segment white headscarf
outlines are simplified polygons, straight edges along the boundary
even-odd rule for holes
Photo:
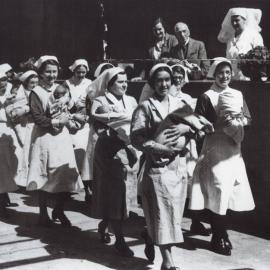
[[[86,67],[87,73],[89,70],[89,68],[87,60],[83,59],[78,59],[74,61],[74,62],[69,68],[73,73],[74,71],[78,66],[82,65]]]
[[[243,8],[231,8],[228,12],[224,19],[222,23],[221,29],[218,35],[218,40],[223,43],[227,43],[234,35],[235,33],[234,27],[233,29],[231,22],[231,17],[234,16],[242,16],[246,21],[246,29],[248,28],[249,31],[261,32],[261,29],[259,25],[261,19],[262,13],[263,12],[259,9]]]
[[[0,79],[7,78],[6,73],[1,70],[0,71]]]
[[[100,75],[102,74],[100,74],[102,69],[105,65],[110,65],[112,69],[114,66],[110,63],[102,63],[100,64],[99,64],[94,73],[94,77],[96,78]]]
[[[104,95],[107,89],[108,85],[108,84],[113,77],[118,74],[125,71],[122,68],[118,67],[114,67],[104,71],[101,75],[92,82],[86,90],[86,92],[88,96],[91,100],[99,96]]]
[[[214,74],[217,67],[220,63],[228,63],[231,67],[232,69],[232,66],[230,60],[226,59],[228,58],[221,57],[217,57],[213,59],[214,61],[210,67],[207,75],[207,78],[214,78]]]
[[[5,64],[1,64],[0,67],[0,71],[5,73],[13,69],[12,68],[8,63],[3,63]]]
[[[38,76],[38,75],[35,71],[31,70],[29,70],[25,72],[19,77],[19,79],[21,82],[25,82],[25,80],[27,80],[30,76],[34,75]]]
[[[143,88],[140,96],[139,103],[143,102],[143,101],[148,99],[148,98],[152,97],[154,93],[154,89],[148,84],[150,83],[146,83]],[[168,65],[164,63],[160,63],[153,66],[149,73],[149,80],[151,79],[156,70],[163,67],[167,68],[172,71],[171,67]]]
[[[171,67],[168,65],[164,63],[159,63],[155,65],[151,68],[151,69],[149,73],[149,79],[151,79],[151,78],[157,69],[164,67],[167,68],[172,72]]]
[[[45,56],[41,56],[35,63],[34,65],[38,70],[44,62],[50,60],[52,60],[58,63],[59,65],[59,62],[56,56],[44,55]]]

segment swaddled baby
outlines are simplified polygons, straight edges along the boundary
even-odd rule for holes
[[[199,139],[205,135],[214,131],[213,125],[209,121],[203,117],[193,112],[192,108],[188,105],[184,105],[184,106],[174,111],[167,116],[160,124],[155,134],[156,140],[159,143],[163,144],[166,136],[166,133],[170,127],[177,125],[182,124],[179,128],[183,128],[183,135],[180,136],[176,143],[174,147],[180,150],[182,150],[185,146],[191,137],[192,138]]]
[[[26,132],[25,134],[25,127],[27,123],[30,119],[30,115],[29,112],[30,110],[28,102],[28,96],[22,86],[16,85],[12,88],[12,89],[5,102],[5,109],[7,117],[9,118],[13,125],[19,144],[22,145],[24,144]]]
[[[230,88],[230,89],[222,91],[219,96],[218,104],[217,108],[218,116],[222,123],[225,123],[223,129],[224,133],[231,137],[236,143],[240,143],[244,137],[244,126],[248,125],[248,120],[245,116],[243,112],[243,108],[244,104],[243,96],[241,92]]]
[[[130,145],[130,137],[129,139],[130,131],[130,119],[126,118],[127,119],[113,120],[110,121],[106,124],[115,131],[117,132],[118,137],[128,145],[129,143]],[[98,107],[95,113],[97,114],[110,113],[121,113],[117,107],[113,105],[106,105],[108,106],[103,105],[103,106]]]
[[[130,120],[124,119],[122,120],[114,120],[110,121],[106,124],[102,123],[99,121],[95,121],[94,126],[95,130],[102,129],[107,129],[109,128],[114,131],[117,137],[122,140],[124,145],[123,149],[119,150],[117,154],[121,160],[124,165],[129,165],[131,168],[136,163],[138,156],[137,158],[137,153],[135,149],[131,146],[130,141],[129,134],[130,136]],[[95,114],[102,114],[114,112],[115,113],[121,113],[117,107],[113,105],[102,105],[104,106],[100,106],[96,109]]]
[[[79,124],[75,121],[69,111],[74,105],[74,103],[71,98],[68,88],[63,85],[59,85],[49,97],[47,105],[47,113],[49,114],[52,119],[59,119],[65,115],[69,118],[68,122],[67,127],[72,134],[80,128]],[[60,127],[53,127],[53,130],[56,134],[60,132],[63,128],[62,126]]]
[[[201,116],[193,112],[192,108],[188,105],[185,105],[169,114],[160,124],[155,134],[155,141],[160,145],[165,145],[165,141],[167,140],[170,128],[174,126],[178,126],[182,134],[176,140],[173,146],[173,148],[177,150],[176,154],[185,155],[188,150],[186,147],[191,138],[196,140],[201,138],[207,134],[214,132],[213,126],[208,120]],[[157,156],[155,158],[155,162],[161,164],[166,164],[169,160],[169,158],[162,158]]]

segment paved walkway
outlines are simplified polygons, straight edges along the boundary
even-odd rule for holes
[[[111,245],[104,245],[99,242],[97,231],[98,220],[92,219],[89,214],[89,208],[83,201],[83,194],[74,195],[74,200],[69,202],[68,206],[67,215],[72,222],[73,227],[66,230],[55,224],[55,228],[47,229],[36,226],[38,208],[35,197],[31,197],[27,194],[13,193],[10,199],[19,203],[19,207],[9,209],[10,218],[0,221],[0,269],[14,269],[18,270],[27,269],[79,270],[83,269],[92,270],[114,269],[123,270],[135,270],[160,269],[161,257],[157,247],[155,263],[151,266],[145,258],[143,250],[144,246],[142,240],[138,237],[144,225],[141,209],[134,209],[135,214],[126,222],[125,231],[129,245],[135,253],[135,257],[130,259],[119,257]],[[250,215],[248,220],[247,215],[243,215],[230,218],[237,224],[229,232],[234,248],[231,256],[224,256],[213,253],[209,249],[209,242],[211,237],[201,237],[189,234],[190,219],[184,217],[183,228],[186,242],[173,250],[175,262],[182,270],[245,270],[249,269],[260,270],[270,270],[270,243],[269,226],[260,228],[255,216]]]

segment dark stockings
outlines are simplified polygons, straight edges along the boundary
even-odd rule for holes
[[[41,191],[38,191],[39,207],[40,220],[41,219],[49,219],[47,208],[48,193],[44,191],[40,190]]]
[[[228,237],[226,225],[226,215],[222,215],[216,214],[212,212],[211,211],[210,219],[213,236],[215,236],[223,238],[227,238]]]

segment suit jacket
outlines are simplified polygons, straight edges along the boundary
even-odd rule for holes
[[[160,58],[164,57],[168,57],[172,48],[178,44],[178,42],[175,36],[167,33],[165,35],[165,42],[163,48],[162,46],[161,54]],[[155,44],[151,44],[153,45],[148,49],[148,57],[155,60],[154,53]]]
[[[188,43],[186,46],[185,50],[178,44],[171,49],[170,54],[171,57],[182,60],[187,60],[191,63],[195,63],[196,64],[201,68],[201,72],[196,72],[192,73],[189,75],[190,79],[202,79],[206,77],[210,64],[208,60],[203,61],[199,59],[207,59],[207,55],[204,43],[200,41],[190,38]]]

